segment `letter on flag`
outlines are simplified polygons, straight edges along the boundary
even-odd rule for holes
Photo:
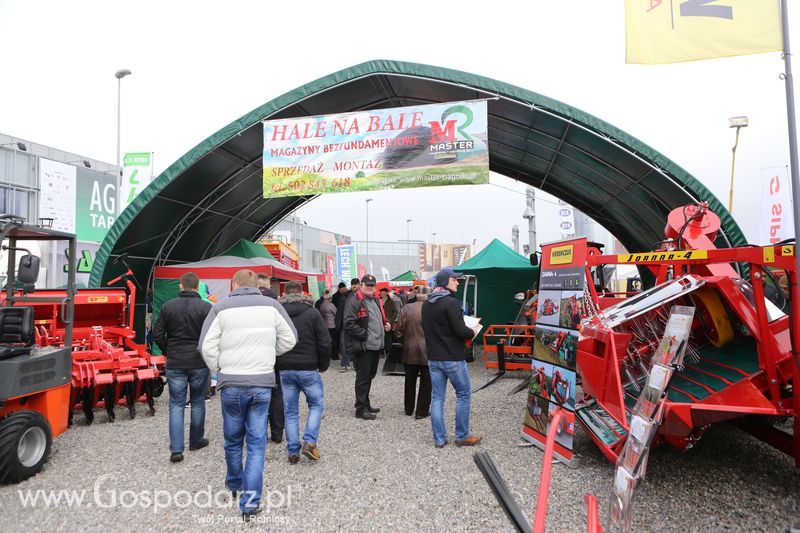
[[[782,38],[779,0],[625,0],[626,28],[626,63],[649,64],[671,63],[776,51],[782,51]]]

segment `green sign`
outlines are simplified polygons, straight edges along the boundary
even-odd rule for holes
[[[101,243],[116,218],[116,176],[79,168],[76,183],[76,233],[78,241]]]

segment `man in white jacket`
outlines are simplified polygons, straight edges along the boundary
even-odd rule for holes
[[[282,305],[273,299],[263,296],[257,288],[257,275],[249,270],[241,270],[234,275],[232,293],[212,308],[205,321],[199,342],[199,347],[205,361],[212,373],[218,374],[217,388],[220,392],[223,420],[224,446],[227,465],[226,486],[235,494],[241,492],[239,504],[245,520],[249,520],[259,512],[263,481],[264,459],[267,435],[267,420],[272,390],[276,385],[274,369],[276,357],[292,349],[297,341],[297,332]],[[245,440],[247,447],[247,460],[244,467],[242,453]]]

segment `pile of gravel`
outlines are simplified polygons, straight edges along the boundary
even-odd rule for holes
[[[415,420],[403,413],[403,377],[378,375],[373,385],[372,404],[383,409],[374,422],[354,418],[353,371],[340,375],[336,366],[325,374],[325,411],[319,444],[322,460],[314,464],[302,457],[299,465],[289,466],[284,445],[268,444],[264,484],[273,505],[267,523],[246,526],[235,522],[239,509],[230,507],[224,485],[225,468],[219,400],[216,396],[208,406],[206,432],[212,444],[201,451],[187,452],[183,463],[169,463],[166,394],[157,400],[157,414],[151,418],[142,404],[137,419],[131,420],[125,408],[118,408],[116,423],[108,423],[104,412],[98,410],[94,425],[85,427],[81,414],[75,414],[75,425],[54,443],[53,452],[42,473],[18,485],[0,487],[0,513],[4,527],[19,530],[185,530],[270,528],[274,530],[511,531],[511,526],[472,459],[473,449],[448,446],[438,451],[433,445],[429,419]],[[789,458],[732,427],[718,424],[687,454],[663,446],[652,453],[647,478],[636,497],[634,530],[780,530],[800,526],[800,475]],[[480,449],[487,450],[530,520],[543,456],[539,449],[520,447],[520,430],[526,402],[525,393],[507,396],[523,373],[512,373],[472,397],[472,431],[485,437]],[[576,429],[577,468],[554,464],[547,525],[549,530],[576,531],[585,530],[586,512],[583,495],[592,492],[600,498],[604,518],[614,471],[580,427]],[[83,504],[24,505],[20,497],[40,490],[85,492]],[[469,365],[474,388],[492,374],[478,361]],[[454,425],[454,393],[449,389],[445,413],[451,439]],[[148,504],[147,498],[173,501],[166,509]],[[209,495],[218,491],[217,502],[208,506]]]

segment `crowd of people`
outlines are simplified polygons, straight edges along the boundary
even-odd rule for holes
[[[204,433],[206,400],[212,374],[216,375],[223,420],[223,444],[227,466],[225,485],[237,499],[245,520],[254,517],[260,510],[267,436],[279,444],[285,434],[288,463],[297,464],[302,456],[313,462],[321,459],[318,443],[324,406],[324,382],[322,378],[332,359],[339,359],[340,373],[355,368],[354,399],[355,417],[374,421],[381,410],[369,399],[381,356],[396,341],[402,343],[405,384],[404,402],[405,414],[420,419],[430,417],[435,448],[442,448],[449,443],[444,418],[444,404],[448,380],[456,393],[456,430],[453,444],[471,447],[482,440],[469,432],[471,387],[463,343],[475,333],[465,325],[460,304],[454,297],[460,275],[447,267],[435,275],[435,287],[416,286],[409,299],[386,290],[376,291],[376,278],[369,274],[351,281],[350,289],[342,282],[333,294],[328,291],[315,303],[299,282],[287,282],[282,297],[271,287],[269,276],[242,269],[233,276],[231,293],[213,305],[199,296],[201,282],[194,272],[181,276],[179,296],[163,304],[153,330],[153,340],[166,356],[166,374],[170,398],[169,419],[170,460],[175,463],[184,461],[184,415],[188,390],[190,411],[189,451],[199,450],[210,444]],[[299,412],[300,393],[309,407],[301,442]]]

